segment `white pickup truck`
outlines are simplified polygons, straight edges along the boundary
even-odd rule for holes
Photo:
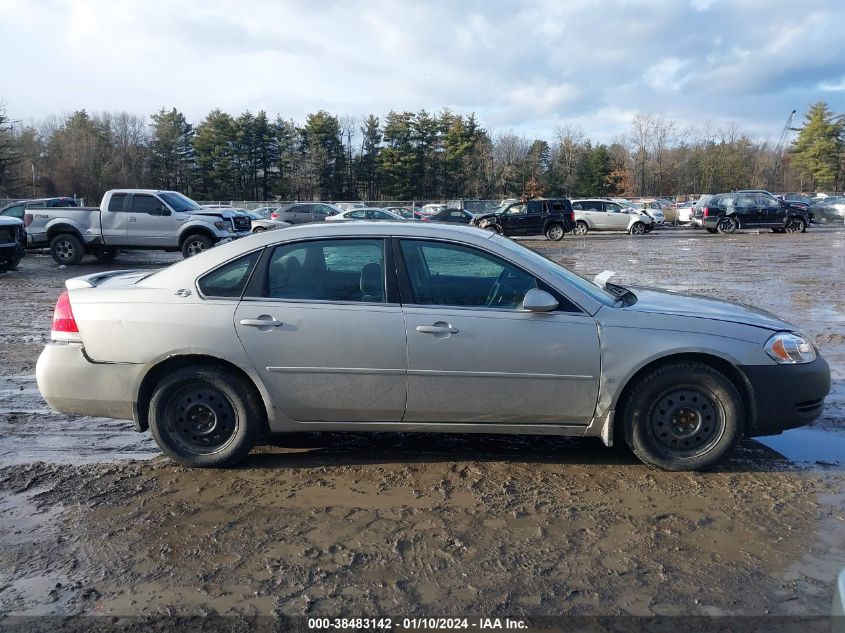
[[[252,234],[250,217],[231,210],[206,209],[179,192],[135,189],[117,189],[106,192],[99,208],[74,207],[26,208],[24,220],[27,226],[28,248],[49,247],[52,256],[57,263],[67,265],[78,264],[86,254],[92,254],[103,262],[114,259],[120,250],[150,250],[181,251],[186,258],[203,251],[219,243]]]

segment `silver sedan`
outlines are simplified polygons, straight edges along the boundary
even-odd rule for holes
[[[808,423],[819,415],[830,386],[829,367],[800,329],[764,311],[716,300],[614,284],[605,273],[592,282],[506,238],[477,228],[409,222],[353,222],[302,226],[246,237],[157,271],[116,271],[70,279],[56,306],[50,342],[40,356],[36,371],[39,388],[50,405],[63,412],[134,420],[139,432],[149,429],[165,455],[188,466],[228,466],[240,461],[265,434],[298,431],[413,431],[567,435],[625,442],[645,463],[672,470],[707,469],[729,454],[741,437],[771,434]]]

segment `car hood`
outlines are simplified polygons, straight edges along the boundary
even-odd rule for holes
[[[23,223],[20,219],[12,217],[8,217],[0,216],[0,226],[19,226],[23,224]]]
[[[749,325],[776,331],[783,330],[798,331],[795,326],[766,311],[750,306],[697,295],[684,294],[678,292],[639,287],[630,287],[631,291],[636,295],[637,299],[635,303],[622,309],[631,312],[662,314],[700,318]]]
[[[228,219],[236,216],[240,216],[244,215],[239,212],[228,210],[208,209],[210,210],[195,210],[191,211],[191,216],[201,216],[206,217],[211,216]]]

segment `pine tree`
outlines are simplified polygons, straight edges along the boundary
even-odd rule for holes
[[[829,188],[838,188],[842,181],[843,150],[845,150],[845,139],[843,135],[845,128],[845,118],[833,114],[824,101],[819,101],[811,106],[805,117],[805,122],[791,150],[792,159],[791,163],[800,172],[802,184],[809,190]]]

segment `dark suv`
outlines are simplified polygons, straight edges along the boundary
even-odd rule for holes
[[[472,219],[472,224],[484,229],[493,230],[505,236],[530,235],[545,235],[551,240],[558,241],[568,232],[572,232],[575,227],[574,213],[570,200],[562,198],[538,199],[525,202],[515,202],[501,207],[492,213],[477,215]]]
[[[740,191],[714,195],[702,209],[703,226],[711,233],[732,233],[739,229],[750,228],[769,228],[776,232],[804,232],[811,221],[811,214],[776,198],[768,192],[756,191]]]
[[[27,240],[26,232],[23,221],[15,217],[3,216],[0,219],[0,272],[5,272],[15,269],[23,256],[25,255],[25,248]]]

